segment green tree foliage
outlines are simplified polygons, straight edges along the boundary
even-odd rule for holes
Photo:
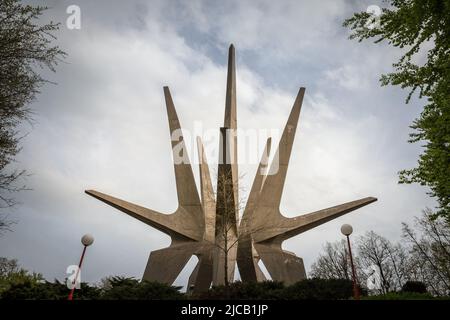
[[[427,293],[427,289],[425,284],[423,282],[417,281],[407,281],[402,287],[401,292],[419,293],[423,294]]]
[[[184,295],[179,291],[181,287],[170,286],[162,283],[146,281],[139,281],[133,278],[117,277],[112,277],[103,282],[105,283],[100,299],[109,300],[176,300],[183,299]]]
[[[283,298],[290,300],[346,300],[353,296],[352,281],[345,279],[315,279],[307,279],[296,283],[286,288],[283,293]]]
[[[383,8],[379,21],[379,27],[369,28],[367,23],[371,17],[369,13],[364,12],[356,13],[350,18],[344,21],[344,26],[349,28],[353,31],[349,38],[361,41],[365,39],[375,38],[375,44],[384,41],[393,46],[401,49],[404,53],[398,62],[393,65],[395,71],[380,77],[382,85],[397,85],[410,90],[407,100],[407,104],[413,93],[418,91],[420,97],[426,97],[427,102],[419,118],[415,120],[411,126],[414,131],[410,135],[410,142],[423,142],[424,152],[419,156],[418,166],[410,170],[404,170],[400,172],[400,183],[417,183],[428,186],[431,190],[430,195],[438,200],[439,207],[436,215],[445,216],[450,222],[450,18],[450,0],[389,0],[390,8]],[[422,64],[420,56],[425,57]]]
[[[0,5],[0,208],[9,207],[16,203],[10,193],[25,189],[19,182],[20,177],[24,175],[24,171],[9,169],[8,165],[13,162],[15,157],[20,150],[19,143],[21,137],[18,131],[19,124],[26,120],[30,120],[31,115],[29,105],[34,99],[45,81],[38,72],[44,69],[48,69],[54,71],[58,61],[66,54],[56,46],[52,46],[52,42],[55,38],[54,33],[59,28],[59,24],[53,23],[41,24],[38,20],[46,9],[45,7],[24,5],[17,0],[1,0]]]
[[[352,282],[347,279],[320,279],[316,278],[303,280],[287,287],[282,282],[268,281],[259,283],[253,282],[244,283],[240,282],[231,283],[228,287],[224,286],[217,286],[204,293],[192,295],[179,292],[180,288],[156,282],[140,281],[132,278],[120,277],[109,277],[102,281],[102,285],[94,286],[85,283],[81,283],[81,289],[75,291],[74,300],[153,300],[208,299],[219,300],[223,299],[246,300],[343,300],[352,299]],[[65,283],[57,280],[53,282],[45,281],[40,274],[31,274],[17,266],[17,261],[0,258],[0,265],[0,299],[5,300],[67,300],[69,291]],[[386,294],[371,296],[370,299],[402,300],[407,299],[433,299],[432,295],[428,294],[423,283],[410,281],[406,283],[402,291],[398,292],[390,292]],[[368,294],[364,288],[360,288],[363,298]]]
[[[254,282],[237,282],[231,283],[228,287],[224,286],[213,287],[207,292],[193,296],[194,299],[207,299],[218,300],[222,299],[245,300],[332,300],[347,299],[352,296],[352,281],[345,279],[306,279],[286,287],[283,283],[274,281]]]
[[[2,294],[1,298],[5,300],[67,300],[68,298],[69,290],[64,282],[62,283],[55,279],[55,282],[41,281],[33,281],[28,279],[22,282],[14,284],[6,291]],[[100,289],[89,285],[85,283],[81,283],[81,288],[75,292],[74,297],[75,300],[87,300],[98,299],[100,296]]]
[[[236,282],[225,285],[213,287],[207,292],[192,295],[179,292],[181,288],[156,282],[140,281],[133,278],[119,277],[109,277],[101,281],[101,285],[92,286],[82,282],[80,291],[75,289],[74,300],[149,300],[211,299],[216,300],[224,299],[247,300],[315,300],[346,299],[352,296],[352,281],[345,279],[310,279],[301,281],[290,286],[286,286],[282,283],[274,281],[257,282]],[[69,292],[65,282],[56,281],[52,282],[46,281],[40,274],[31,274],[17,265],[17,261],[0,258],[0,299],[7,300],[67,300]]]
[[[439,299],[427,293],[405,292],[390,292],[390,293],[378,295],[367,296],[362,298],[364,300],[432,300]],[[438,298],[441,299],[449,299],[447,298]]]
[[[3,297],[3,293],[9,290],[13,286],[20,285],[24,283],[38,283],[44,279],[40,274],[30,273],[24,269],[20,268],[16,259],[9,259],[2,257],[0,259],[0,297]]]
[[[62,283],[56,280],[53,283],[45,280],[40,273],[31,273],[20,267],[15,259],[0,258],[0,299],[9,300],[67,300],[69,291],[65,283]],[[82,282],[80,290],[76,290],[75,299],[94,299],[98,298],[101,292],[99,288],[94,287]]]
[[[132,278],[118,277],[110,277],[103,281],[103,286],[93,286],[86,283],[81,283],[81,288],[75,290],[74,296],[74,300],[177,300],[185,298],[185,295],[178,290],[182,287],[176,287],[156,282],[140,281]],[[57,280],[53,282],[46,281],[40,274],[31,274],[25,270],[18,267],[16,260],[10,260],[0,257],[0,299],[9,300],[67,300],[70,291],[65,282],[61,282]],[[7,270],[3,273],[2,269]]]
[[[282,282],[266,281],[258,283],[256,282],[242,282],[238,281],[229,284],[228,286],[223,285],[212,287],[208,292],[197,294],[192,297],[195,299],[206,299],[219,300],[223,299],[244,300],[268,300],[279,299],[282,295],[283,291],[285,288]]]

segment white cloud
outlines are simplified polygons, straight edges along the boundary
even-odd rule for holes
[[[341,67],[331,70],[327,70],[325,73],[326,81],[333,82],[342,87],[348,90],[356,91],[367,87],[368,83],[366,78],[358,72],[358,67],[350,65],[345,66]]]

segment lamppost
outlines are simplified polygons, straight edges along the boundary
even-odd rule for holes
[[[341,230],[342,234],[346,236],[348,245],[350,260],[352,271],[353,292],[355,301],[360,299],[359,289],[358,289],[356,273],[352,255],[351,246],[349,237],[353,230],[352,226],[348,224],[345,224],[341,226]]]
[[[89,234],[85,234],[81,239],[81,243],[82,243],[84,247],[82,253],[76,273],[75,277],[72,283],[72,288],[68,297],[68,300],[73,300],[73,296],[75,289],[76,285],[75,284],[78,278],[78,277],[82,264],[86,250],[87,247],[91,245],[94,241],[94,237],[93,236]]]

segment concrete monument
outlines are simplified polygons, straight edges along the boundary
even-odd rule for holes
[[[271,139],[267,141],[266,148],[255,177],[242,217],[239,222],[239,201],[237,151],[237,137],[235,133],[237,128],[235,50],[232,44],[229,49],[224,126],[221,130],[220,152],[217,179],[217,189],[215,193],[201,139],[197,137],[200,177],[200,195],[197,189],[192,169],[182,136],[177,142],[172,139],[173,157],[179,157],[181,151],[184,161],[174,164],[178,202],[178,208],[173,214],[165,214],[92,190],[87,190],[86,193],[100,200],[170,236],[172,241],[169,247],[151,252],[144,274],[143,279],[172,284],[193,254],[198,257],[198,262],[189,279],[189,287],[197,292],[206,290],[211,286],[233,281],[237,264],[242,281],[262,281],[266,279],[258,264],[261,259],[272,279],[291,284],[306,277],[303,260],[292,253],[281,249],[283,241],[375,201],[377,198],[369,197],[292,218],[283,216],[279,208],[305,89],[300,88],[277,148],[270,170],[265,170],[271,146]],[[164,93],[171,137],[176,131],[180,137],[181,127],[168,86],[164,88]]]

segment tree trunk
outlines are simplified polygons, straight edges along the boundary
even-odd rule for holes
[[[225,257],[224,266],[224,283],[227,288],[229,286],[228,271],[228,250],[227,246],[228,244],[226,239],[225,241],[225,250],[224,259]]]

